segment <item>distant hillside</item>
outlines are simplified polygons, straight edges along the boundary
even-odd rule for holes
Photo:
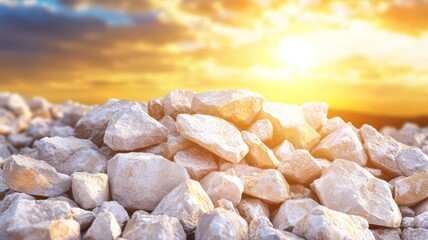
[[[417,124],[422,127],[428,126],[428,116],[413,118],[405,118],[385,116],[380,116],[368,114],[354,112],[329,109],[328,117],[331,118],[337,116],[341,117],[343,119],[347,122],[352,122],[354,126],[359,127],[366,123],[371,125],[378,129],[382,128],[382,127],[387,125],[392,126],[399,128],[406,122],[412,122]]]

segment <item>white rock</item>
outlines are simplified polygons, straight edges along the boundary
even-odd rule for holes
[[[266,142],[272,140],[273,136],[273,126],[271,122],[269,120],[265,119],[261,119],[256,121],[252,124],[245,130],[257,136],[262,142]]]
[[[238,163],[249,151],[248,147],[243,140],[239,131],[230,123],[222,119],[213,116],[197,114],[193,115],[181,114],[177,118],[176,126],[180,134],[204,148],[220,157],[233,163]]]
[[[200,181],[201,185],[210,198],[212,202],[216,202],[220,199],[224,198],[232,202],[235,207],[241,200],[241,198],[244,188],[242,181],[237,177],[233,169],[229,169],[228,171],[222,172],[215,171],[211,172]]]
[[[92,149],[85,149],[75,153],[67,160],[62,164],[61,169],[64,174],[70,175],[75,172],[101,173],[106,173],[107,167],[107,160],[105,156],[97,151]]]
[[[422,152],[420,148],[416,147],[410,147],[412,148],[405,149],[400,152],[397,157],[397,163],[398,167],[403,174],[407,176],[410,176],[419,173],[424,172],[428,172],[428,156]]]
[[[232,202],[226,199],[222,198],[218,200],[214,203],[214,208],[222,208],[227,210],[232,211],[238,214],[239,214],[238,210],[235,207]]]
[[[163,155],[168,159],[173,159],[175,155],[177,152],[185,150],[195,145],[193,142],[187,139],[180,135],[176,136],[172,135],[168,135]]]
[[[415,211],[411,208],[407,206],[399,206],[400,211],[403,217],[415,217],[416,215]]]
[[[32,196],[25,193],[14,192],[5,196],[0,205],[0,214],[1,214],[7,210],[13,202],[23,199],[28,200],[34,200],[36,199]]]
[[[0,109],[0,134],[9,134],[18,132],[19,127],[15,116],[9,111],[5,109],[1,108]]]
[[[269,205],[265,203],[259,199],[255,198],[243,198],[237,207],[241,216],[246,220],[248,224],[250,224],[252,220],[253,220],[259,217],[265,217],[270,218]]]
[[[190,179],[185,181],[168,193],[156,207],[153,211],[151,215],[167,215],[171,217],[175,217],[179,219],[186,233],[187,234],[191,234],[195,229],[201,215],[213,209],[214,207],[209,197],[200,184],[196,181]]]
[[[202,215],[198,223],[195,234],[195,240],[211,239],[212,240],[219,239],[242,240],[247,239],[248,226],[245,220],[233,211],[226,210],[221,208],[218,208],[213,210]]]
[[[69,204],[70,206],[70,207],[74,208],[78,208],[80,207],[77,203],[70,199],[64,196],[59,196],[55,197],[51,197],[45,200],[52,201],[63,201]]]
[[[37,145],[37,149],[40,159],[45,161],[62,173],[67,172],[67,166],[64,167],[63,164],[74,154],[79,151],[88,149],[99,150],[91,141],[84,139],[80,139],[73,137],[62,138],[60,137],[54,137],[50,138],[44,137]]]
[[[150,240],[154,239],[173,240],[186,240],[186,235],[178,219],[174,217],[170,217],[165,215],[161,215],[155,216],[141,214],[137,212],[133,214],[132,218],[126,226],[122,236],[128,240]]]
[[[404,229],[401,235],[401,239],[404,240],[423,240],[428,239],[428,229],[416,228],[406,228],[408,229]]]
[[[204,149],[195,146],[182,151],[176,153],[174,157],[174,162],[186,169],[191,178],[195,180],[199,180],[206,176],[209,173],[213,171],[217,171],[218,167],[216,161],[216,157],[208,151]]]
[[[302,110],[306,120],[309,125],[314,129],[321,129],[323,126],[327,121],[328,106],[326,103],[322,102],[307,102],[303,104],[302,103],[301,108]]]
[[[320,177],[322,173],[322,168],[318,163],[310,154],[307,150],[299,149],[287,155],[284,159],[283,158],[277,168],[284,176],[287,180],[291,180],[301,184],[306,184],[310,183],[315,179]]]
[[[170,92],[164,97],[164,98],[162,102],[164,113],[166,115],[168,115],[174,118],[176,118],[178,114],[185,113],[187,114],[192,113],[191,107],[192,101],[192,99],[195,93],[191,91],[185,90],[174,90]]]
[[[167,130],[164,126],[144,112],[139,104],[135,103],[120,112],[121,114],[114,115],[110,121],[105,131],[104,139],[104,143],[112,149],[116,151],[129,151],[154,145],[161,143],[167,139]]]
[[[73,220],[66,220],[63,219],[59,220],[46,221],[30,225],[12,229],[8,231],[10,239],[15,239],[32,240],[30,239],[39,240],[62,239],[73,240],[80,240],[80,227],[79,223]]]
[[[372,229],[370,230],[373,234],[376,240],[401,240],[400,236],[401,234],[401,229],[399,228],[393,228],[395,229],[387,228],[380,228],[378,229]]]
[[[331,161],[339,158],[349,160],[363,166],[367,164],[367,157],[362,145],[359,139],[357,134],[353,131],[352,127],[348,125],[344,125],[333,132],[324,138],[311,152],[315,157],[321,158],[325,158]]]
[[[244,141],[249,147],[249,152],[246,157],[246,161],[249,165],[254,166],[260,168],[275,168],[279,163],[279,161],[274,154],[271,149],[266,146],[257,136],[251,133],[246,131],[242,131],[241,134]]]
[[[98,214],[100,212],[107,211],[112,213],[115,217],[118,222],[119,226],[122,228],[129,219],[130,219],[128,214],[126,210],[120,204],[115,201],[107,201],[103,203],[98,210]]]
[[[303,199],[291,199],[286,201],[282,204],[273,218],[272,223],[275,228],[286,231],[292,231],[297,223],[308,213],[314,208],[320,205],[313,200],[309,198]]]
[[[73,215],[73,219],[78,222],[82,231],[88,229],[91,225],[95,219],[96,216],[93,213],[93,212],[78,208],[73,207],[71,210]]]
[[[402,218],[401,224],[401,228],[414,228],[415,226],[415,218],[413,217],[406,217]]]
[[[425,186],[428,186],[428,173],[419,173],[414,175],[397,180],[395,184],[395,200],[397,204],[402,205],[411,206],[418,203],[428,197],[428,188]]]
[[[194,94],[191,106],[193,111],[196,113],[216,116],[239,125],[249,125],[259,112],[262,107],[264,99],[261,95],[247,90],[236,89],[232,90],[226,90],[210,91]]]
[[[292,233],[275,229],[273,228],[272,224],[267,217],[260,217],[254,220],[253,220],[249,226],[249,240],[262,240],[266,239],[285,240],[304,240],[304,238]]]
[[[29,119],[32,117],[32,113],[30,109],[24,99],[20,95],[13,93],[3,93],[1,94],[0,95],[0,107],[4,107],[11,111],[12,112],[17,116],[22,116],[26,118],[24,119]]]
[[[70,137],[75,135],[75,129],[69,126],[53,126],[50,130],[48,134],[49,137],[56,137],[54,136],[61,137]]]
[[[374,240],[374,237],[368,228],[369,226],[368,222],[363,218],[358,216],[348,215],[340,212],[334,211],[322,206],[319,206],[314,208],[299,221],[294,228],[293,233],[297,234],[309,240],[324,240],[337,239],[346,240],[361,239]]]
[[[338,159],[337,158],[327,171],[323,173],[322,177],[314,181],[312,188],[315,190],[320,200],[321,204],[331,209],[349,214],[363,217],[371,224],[393,228],[400,226],[401,218],[401,214],[399,209],[393,198],[388,184],[384,181],[376,178],[363,168],[354,162]]]
[[[157,120],[159,120],[163,117],[164,113],[163,110],[162,99],[160,98],[154,98],[150,99],[147,105],[148,114],[153,118]]]
[[[15,155],[5,161],[3,168],[4,169],[3,178],[4,183],[10,188],[16,191],[33,195],[51,197],[58,196],[69,190],[71,186],[71,178],[64,174],[58,173],[55,168],[43,161],[30,158],[19,155]]]
[[[100,205],[104,202],[109,200],[110,192],[109,194],[108,175],[103,173],[92,174],[85,172],[76,172],[71,175],[72,179],[72,187],[73,197],[76,202],[84,209],[92,209]]]
[[[189,178],[187,171],[182,167],[160,156],[147,153],[127,153],[123,154],[118,154],[109,161],[107,170],[112,198],[124,207],[131,209],[141,209],[150,211],[154,209],[162,199],[168,193],[182,182]]]
[[[415,217],[415,225],[417,228],[421,228],[428,229],[428,212],[427,212],[420,214]]]
[[[319,143],[320,139],[320,135],[309,125],[305,123],[302,123],[285,129],[283,134],[284,134],[285,139],[289,140],[296,148],[310,150]]]
[[[272,169],[267,169],[247,175],[243,177],[244,187],[244,193],[250,196],[258,198],[268,203],[275,204],[284,202],[289,196],[289,186],[287,182],[279,171]]]
[[[280,161],[282,161],[287,158],[290,153],[296,150],[292,143],[287,140],[284,140],[283,142],[274,148],[273,147],[273,151],[275,155],[278,159]]]
[[[160,123],[167,128],[168,132],[168,135],[172,135],[176,136],[179,135],[179,134],[176,127],[175,121],[172,117],[167,115],[168,116],[165,116],[159,120]]]
[[[121,229],[115,218],[113,214],[109,212],[103,212],[98,214],[91,226],[88,230],[86,234],[83,239],[88,240],[103,240],[112,239],[110,240],[117,239],[121,234]]]

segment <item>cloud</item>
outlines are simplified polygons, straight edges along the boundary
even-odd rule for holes
[[[60,0],[60,2],[70,7],[76,8],[81,7],[98,7],[105,8],[117,11],[138,12],[152,10],[158,5],[159,1],[155,0],[119,0],[121,1],[115,0]]]

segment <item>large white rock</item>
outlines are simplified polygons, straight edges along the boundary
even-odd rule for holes
[[[110,99],[102,105],[94,108],[78,120],[75,127],[77,137],[91,140],[93,142],[99,146],[103,145],[104,134],[107,127],[109,123],[111,118],[116,114],[120,114],[120,112],[133,104],[134,103],[130,101]]]
[[[280,172],[276,170],[272,169],[268,169],[249,174],[242,177],[244,184],[244,193],[250,196],[258,198],[268,203],[275,204],[284,202],[289,196],[289,186],[287,182]]]
[[[301,108],[302,110],[304,115],[307,122],[312,128],[317,130],[322,128],[325,123],[327,122],[328,104],[323,102],[307,102],[303,104],[302,103]]]
[[[171,217],[175,217],[179,219],[186,233],[189,234],[193,233],[201,215],[213,209],[214,207],[212,202],[207,194],[199,183],[199,182],[189,179],[179,185],[166,195],[153,211],[151,215],[167,215]]]
[[[250,225],[251,221],[259,217],[265,217],[270,218],[269,205],[265,203],[259,199],[255,198],[243,198],[239,204],[238,204],[237,208],[240,214],[247,222]]]
[[[164,215],[157,215],[157,216],[141,214],[141,213],[137,211],[133,215],[131,219],[128,223],[122,235],[122,237],[128,240],[152,240],[156,239],[161,240],[186,240],[186,235],[182,226],[177,218]]]
[[[164,196],[181,183],[190,178],[186,169],[160,156],[148,153],[125,153],[115,155],[108,163],[107,169],[111,194],[113,199],[126,208],[131,209],[141,209],[149,211],[153,210],[158,204]]]
[[[373,176],[364,168],[353,162],[345,160],[337,159],[323,174],[319,179],[315,180],[312,186],[318,196],[321,204],[331,209],[349,214],[363,217],[371,224],[387,227],[395,228],[400,226],[401,218],[401,213],[392,196],[388,183]]]
[[[103,173],[92,174],[85,172],[76,172],[72,174],[72,187],[73,197],[76,202],[84,209],[92,209],[100,205],[104,202],[109,200],[110,195],[109,190],[108,179],[108,175]]]
[[[220,118],[207,115],[195,114],[196,115],[180,114],[177,118],[176,126],[179,133],[202,147],[226,160],[236,164],[248,153],[249,149],[243,140],[239,131],[230,123]]]
[[[167,139],[167,129],[156,120],[149,116],[141,107],[138,103],[135,103],[120,112],[122,113],[114,115],[110,121],[105,131],[104,139],[104,143],[112,149],[116,151],[129,151],[154,145],[161,143]]]
[[[210,173],[201,180],[200,183],[203,188],[210,198],[213,203],[214,203],[223,198],[232,202],[235,207],[241,201],[241,197],[244,189],[244,186],[242,182],[236,175],[234,169],[228,169],[227,171],[223,172],[214,171]]]
[[[321,176],[322,172],[322,168],[318,163],[311,155],[307,150],[299,149],[284,157],[281,161],[277,168],[284,176],[287,180],[291,180],[301,184],[306,184],[310,183],[315,179]]]
[[[53,137],[49,138],[45,137],[38,142],[37,147],[38,154],[40,159],[45,161],[62,173],[68,172],[67,165],[64,166],[63,164],[68,161],[70,157],[77,152],[88,149],[99,150],[91,141],[84,139],[80,139],[73,137],[68,137],[64,138],[58,137]]]
[[[86,234],[83,239],[86,240],[114,240],[118,238],[121,234],[122,231],[113,214],[109,212],[103,212],[98,214],[91,226],[88,230]]]
[[[428,186],[428,173],[419,173],[414,175],[397,180],[395,184],[395,200],[397,204],[402,205],[411,206],[420,202],[426,198],[428,198],[428,188],[425,186]]]
[[[264,100],[262,95],[246,90],[236,89],[232,90],[225,90],[209,91],[195,94],[193,97],[191,106],[193,111],[196,113],[210,115],[222,118],[235,124],[244,126],[249,125],[259,112],[261,110]]]
[[[18,228],[15,228],[8,231],[10,239],[35,240],[49,240],[53,239],[76,240],[80,240],[80,226],[78,222],[73,220],[68,220],[61,219],[59,220],[46,221]]]
[[[8,187],[16,191],[39,196],[51,197],[58,196],[69,190],[71,186],[71,178],[67,175],[59,173],[51,166],[46,162],[19,155],[14,155],[5,161],[3,168],[3,181]]]
[[[291,199],[284,202],[280,207],[275,215],[273,216],[272,223],[275,228],[286,231],[292,231],[297,223],[298,222],[315,207],[319,206],[319,204],[313,200],[309,198],[305,198],[303,199]]]
[[[367,164],[367,157],[362,145],[357,134],[354,131],[350,125],[344,125],[339,128],[324,138],[311,152],[315,157],[321,158],[325,158],[331,161],[339,158],[349,160],[363,166]]]
[[[174,162],[186,169],[191,178],[195,180],[199,180],[206,176],[209,173],[218,169],[216,161],[216,157],[210,152],[204,149],[195,146],[182,151],[176,153],[174,157]]]
[[[299,221],[294,228],[293,232],[309,240],[328,240],[332,239],[351,240],[357,239],[362,240],[374,240],[375,238],[368,228],[369,226],[368,222],[362,217],[350,215],[335,211],[322,206],[319,206],[314,208]]]
[[[248,237],[249,235],[249,240],[263,240],[267,239],[284,240],[304,240],[304,238],[290,232],[282,231],[274,228],[268,218],[263,216],[257,218],[253,220],[249,226],[249,230]]]
[[[245,220],[233,211],[226,210],[222,208],[217,208],[213,210],[202,215],[198,223],[195,233],[195,240],[203,240],[207,239],[214,240],[218,239],[219,240],[227,239],[234,240],[243,240],[247,239],[248,226]]]
[[[166,115],[168,115],[174,118],[179,114],[184,113],[188,114],[193,112],[192,111],[191,107],[192,101],[192,99],[195,93],[191,91],[187,90],[174,90],[170,92],[164,97],[164,98],[162,102],[164,113]]]
[[[428,156],[424,153],[422,152],[420,148],[416,147],[412,147],[403,150],[399,153],[397,159],[397,163],[398,167],[402,173],[406,176],[410,176],[419,173],[424,172],[428,173]]]
[[[107,167],[107,159],[104,155],[93,149],[84,149],[73,154],[69,159],[64,162],[61,166],[62,173],[70,175],[75,172],[101,173],[106,173]]]
[[[249,152],[246,157],[246,161],[249,165],[261,168],[275,168],[279,163],[279,161],[274,154],[271,149],[266,146],[257,136],[251,133],[246,131],[242,131],[241,134],[244,141],[249,147]]]

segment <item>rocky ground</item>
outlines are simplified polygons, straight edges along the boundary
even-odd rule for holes
[[[112,99],[99,106],[87,106],[69,101],[61,104],[52,104],[41,98],[26,99],[17,94],[6,93],[0,94],[0,208],[0,239],[194,239],[386,239],[428,240],[428,128],[421,128],[413,124],[405,124],[401,130],[387,127],[379,132],[367,124],[358,129],[338,117],[327,119],[328,106],[323,103],[306,103],[301,106],[266,101],[261,95],[245,90],[212,91],[200,93],[176,89],[163,98],[152,99],[147,103]]]

